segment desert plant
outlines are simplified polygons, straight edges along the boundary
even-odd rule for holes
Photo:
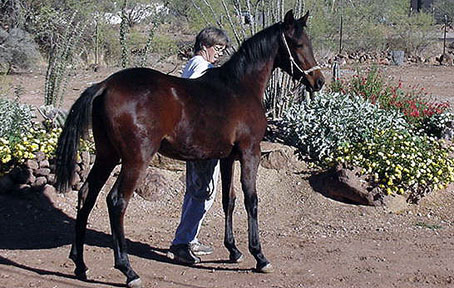
[[[126,68],[129,64],[129,54],[128,43],[127,39],[129,31],[129,27],[128,23],[126,7],[127,5],[127,0],[123,0],[121,8],[121,16],[120,31],[119,39],[122,53],[121,54],[121,66],[122,68]]]
[[[68,69],[70,69],[72,65],[74,50],[85,28],[85,26],[78,22],[77,23],[73,23],[76,13],[74,13],[67,21],[67,28],[63,35],[57,35],[58,39],[52,46],[49,55],[49,61],[46,73],[45,86],[44,105],[51,105],[55,107],[60,107],[63,102],[65,90],[69,79],[69,73]]]

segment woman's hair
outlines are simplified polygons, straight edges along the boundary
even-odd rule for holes
[[[194,47],[194,53],[196,53],[203,49],[203,46],[207,47],[211,47],[215,45],[220,45],[227,46],[230,41],[227,35],[223,30],[213,27],[207,27],[200,31],[198,35],[197,34],[196,39]]]

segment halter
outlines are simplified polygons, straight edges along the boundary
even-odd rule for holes
[[[298,70],[305,75],[307,75],[312,72],[316,70],[320,70],[321,69],[318,65],[314,66],[307,70],[303,70],[295,61],[292,55],[289,47],[285,38],[285,36],[283,32],[282,34],[282,38],[285,46],[289,55],[289,59],[291,64],[290,66],[291,70],[291,74],[293,77],[293,67],[294,65],[297,69]]]

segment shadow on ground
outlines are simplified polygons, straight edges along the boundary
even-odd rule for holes
[[[0,233],[0,249],[9,250],[33,250],[57,248],[63,246],[71,244],[73,240],[74,234],[75,219],[69,216],[59,209],[54,206],[48,197],[42,194],[37,193],[28,195],[0,195],[1,206],[0,207]],[[166,255],[167,249],[158,248],[139,242],[127,240],[128,246],[128,253],[137,257],[150,260],[167,263],[173,263]],[[5,265],[14,267],[42,275],[53,275],[59,277],[70,279],[77,279],[74,275],[32,267],[25,264],[18,263],[9,259],[0,256],[0,265]],[[87,229],[86,241],[86,245],[99,247],[112,248],[112,238],[110,234],[90,229]],[[213,270],[238,272],[243,270],[250,271],[250,269],[239,269],[236,267],[227,267],[223,265],[228,260],[215,260],[201,263],[193,268],[210,271]],[[119,284],[111,283],[97,282],[93,280],[85,280],[89,283],[101,284],[115,286],[124,286]]]

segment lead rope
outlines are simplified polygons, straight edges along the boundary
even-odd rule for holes
[[[314,66],[307,70],[303,70],[295,61],[292,55],[289,47],[285,38],[285,36],[283,32],[281,35],[285,46],[289,55],[289,59],[291,64],[290,66],[291,68],[291,74],[293,77],[293,66],[294,66],[302,73],[306,75],[316,70],[320,70],[321,69],[318,65]]]

